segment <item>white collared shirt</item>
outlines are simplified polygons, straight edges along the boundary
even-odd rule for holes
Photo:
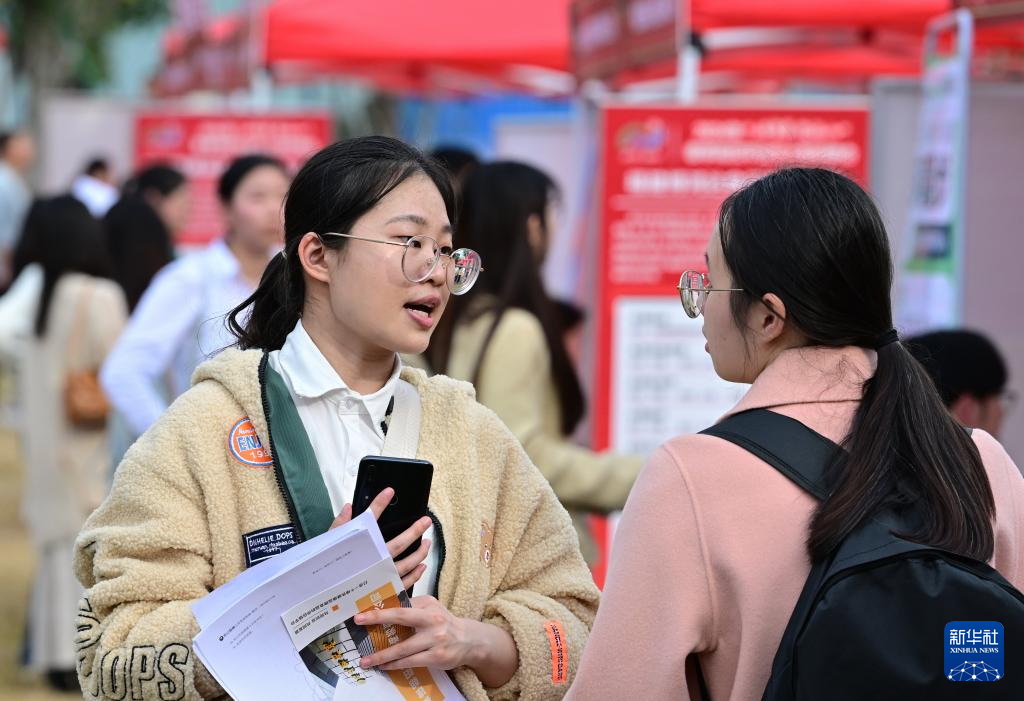
[[[157,274],[135,309],[124,332],[103,365],[100,378],[109,399],[136,436],[141,435],[162,413],[175,398],[189,388],[192,374],[199,363],[236,342],[225,326],[225,316],[255,290],[242,274],[240,264],[225,242],[219,239],[202,250],[182,257],[168,265]]]
[[[71,194],[85,205],[93,216],[99,219],[103,218],[109,210],[116,202],[119,196],[118,189],[106,182],[83,173],[72,182]]]
[[[360,460],[367,455],[380,455],[384,445],[385,433],[382,427],[402,369],[401,359],[396,354],[393,372],[381,389],[371,394],[363,395],[349,388],[313,341],[299,320],[280,350],[269,353],[268,363],[284,380],[317,459],[331,502],[333,513],[337,515],[345,504],[352,502]],[[424,575],[414,587],[414,593],[420,595],[432,593],[436,574],[439,550],[431,526],[423,536],[431,541]]]

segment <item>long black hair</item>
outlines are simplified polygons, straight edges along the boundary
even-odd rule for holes
[[[495,300],[492,306],[483,308],[456,299],[437,330],[428,351],[428,359],[436,372],[447,372],[453,336],[458,323],[472,313],[494,312],[494,317],[474,366],[472,382],[478,385],[483,357],[506,310],[514,307],[530,312],[539,320],[546,340],[561,413],[561,428],[565,436],[573,432],[584,413],[584,397],[578,377],[564,344],[563,330],[556,310],[544,287],[536,254],[530,244],[528,222],[535,215],[543,224],[548,204],[557,193],[557,186],[545,173],[529,165],[513,162],[496,162],[477,167],[464,181],[460,215],[459,244],[476,250],[485,262],[490,261],[486,275],[481,275],[475,287],[476,294],[490,294]]]
[[[864,383],[863,396],[844,444],[844,457],[833,467],[831,496],[820,504],[811,523],[808,546],[814,562],[827,557],[847,534],[895,497],[913,503],[921,520],[917,531],[903,535],[913,540],[982,560],[990,559],[994,546],[992,523],[995,502],[978,450],[966,432],[951,418],[926,371],[900,342],[884,342],[893,324],[891,308],[892,263],[886,230],[874,202],[855,182],[837,173],[816,168],[787,168],[765,176],[731,195],[720,208],[719,229],[725,261],[733,276],[733,286],[746,291],[731,296],[732,315],[741,330],[750,304],[773,292],[784,302],[786,318],[813,346],[878,348],[875,376]]]
[[[348,233],[356,222],[397,186],[418,173],[430,178],[441,194],[451,223],[455,225],[456,216],[454,194],[449,176],[441,166],[412,147],[390,137],[372,136],[340,141],[319,151],[304,165],[292,181],[286,198],[284,212],[285,244],[282,254],[275,256],[268,265],[255,292],[228,316],[228,325],[242,349],[258,348],[265,350],[280,349],[302,314],[305,297],[305,282],[297,251],[299,243],[306,233]],[[336,249],[343,248],[347,239],[339,237],[323,238],[324,245]]]
[[[149,202],[139,193],[127,193],[106,214],[103,221],[106,231],[114,278],[124,291],[129,311],[134,309],[157,272],[173,260],[174,252],[171,234],[163,220]]]
[[[27,264],[36,263],[42,267],[44,274],[43,286],[34,324],[35,335],[41,339],[45,334],[54,292],[61,276],[71,273],[81,273],[97,277],[109,277],[111,270],[103,228],[79,200],[69,195],[62,195],[53,198],[36,200],[29,209],[15,254],[15,268],[19,273]]]

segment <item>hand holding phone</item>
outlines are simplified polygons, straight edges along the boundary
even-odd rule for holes
[[[422,536],[431,526],[430,518],[421,519],[387,543],[388,550],[395,562],[404,587],[411,592],[413,585],[424,575],[426,567],[423,563],[428,553],[431,544],[430,540],[422,540]],[[386,488],[372,500],[369,508],[378,518],[394,497],[394,489]],[[351,504],[345,504],[330,528],[338,527],[350,521],[353,517]],[[416,543],[420,543],[419,548],[409,557],[399,560],[398,556]]]
[[[422,540],[422,535],[432,524],[426,514],[433,468],[430,462],[419,460],[409,460],[380,456],[367,456],[361,460],[352,506],[346,505],[332,526],[337,526],[368,509],[374,513],[405,586],[410,590],[426,569],[424,563],[431,542]]]

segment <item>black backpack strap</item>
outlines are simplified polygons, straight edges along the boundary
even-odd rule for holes
[[[825,476],[826,470],[841,447],[796,420],[765,409],[752,409],[728,417],[717,424],[702,431],[701,434],[715,436],[735,444],[765,461],[806,491],[821,500],[827,496]]]

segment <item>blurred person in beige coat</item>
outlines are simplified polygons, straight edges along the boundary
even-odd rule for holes
[[[18,364],[21,446],[26,470],[21,513],[36,552],[37,564],[29,608],[30,664],[34,670],[45,673],[53,687],[76,690],[74,625],[82,589],[72,574],[73,542],[86,519],[105,497],[110,459],[105,426],[77,427],[66,418],[64,392],[69,372],[96,370],[115,342],[125,322],[127,313],[123,294],[117,284],[106,278],[110,266],[102,228],[82,203],[68,195],[37,201],[30,208],[15,256],[15,267],[36,274],[42,270],[42,284],[35,298],[22,307],[28,317],[17,331],[1,339],[2,350]]]
[[[471,299],[458,301],[444,319],[426,356],[432,370],[475,384],[478,400],[494,411],[513,432],[572,515],[586,560],[593,564],[597,551],[585,529],[584,512],[605,513],[622,508],[642,465],[641,457],[595,452],[572,442],[571,437],[585,412],[585,401],[579,380],[566,346],[558,310],[542,285],[541,268],[547,252],[558,196],[557,187],[550,177],[532,166],[514,162],[498,162],[479,166],[465,179],[458,231],[459,243],[479,251],[488,268]]]

